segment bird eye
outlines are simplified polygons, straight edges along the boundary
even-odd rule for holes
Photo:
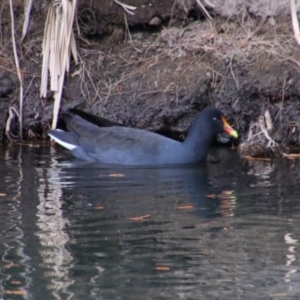
[[[213,117],[213,121],[217,121],[217,117]]]

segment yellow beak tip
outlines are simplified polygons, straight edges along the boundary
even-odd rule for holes
[[[238,134],[237,131],[234,130],[229,133],[230,135],[231,136],[235,138],[236,140],[238,138]]]
[[[222,115],[222,119],[224,127],[224,131],[229,135],[236,139],[238,138],[238,134],[237,131],[234,130],[228,123],[225,117],[223,116]]]

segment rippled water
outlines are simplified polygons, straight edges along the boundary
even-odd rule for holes
[[[46,145],[37,147],[15,146],[0,149],[0,253],[1,257],[0,274],[1,299],[181,299],[300,299],[299,251],[300,226],[299,181],[299,162],[283,160],[274,163],[242,161],[233,150],[215,149],[215,154],[221,158],[220,163],[209,163],[193,168],[102,168],[96,165],[75,160],[64,150]]]

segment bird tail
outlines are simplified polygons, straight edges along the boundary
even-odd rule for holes
[[[49,136],[59,144],[64,147],[70,150],[73,150],[78,147],[79,143],[78,142],[78,138],[75,133],[71,132],[67,132],[60,130],[49,130],[48,133]]]

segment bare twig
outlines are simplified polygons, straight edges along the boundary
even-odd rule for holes
[[[212,20],[212,18],[210,14],[208,12],[205,7],[201,2],[200,0],[196,0],[197,3],[203,12],[206,17],[210,20]],[[214,6],[209,2],[211,7],[215,7]],[[206,1],[208,0],[204,1],[207,3]]]
[[[212,8],[215,8],[215,4],[214,6],[209,0],[204,0],[205,3]]]
[[[126,14],[124,13],[125,28],[126,28],[129,38],[131,44],[134,49],[140,53],[142,53],[142,51],[138,49],[134,46],[131,34],[129,28]]]
[[[126,14],[127,13],[124,13],[124,17],[125,27],[127,31],[129,39],[132,45],[133,45],[133,43],[131,35],[129,28],[127,19]]]
[[[32,85],[34,80],[36,77],[37,76],[32,76],[32,78],[29,84],[28,85],[28,86],[24,93],[24,98],[25,98],[29,90]]]
[[[24,19],[22,35],[21,40],[21,42],[23,42],[26,36],[28,28],[30,15],[31,10],[33,2],[33,0],[27,0],[25,4],[25,15]]]
[[[20,84],[20,88],[19,105],[19,132],[20,140],[24,139],[23,138],[22,129],[23,131],[23,82],[22,75],[20,69],[19,61],[18,56],[16,43],[15,34],[14,20],[13,7],[12,0],[10,0],[10,11],[12,23],[12,29],[11,27],[12,37],[12,42],[14,55],[16,67]]]
[[[230,61],[230,68],[232,76],[236,84],[237,88],[238,91],[239,89],[239,84],[238,80],[235,75],[233,71],[232,64],[233,55],[232,54]]]
[[[134,15],[134,13],[133,10],[134,12],[137,8],[137,7],[125,4],[117,0],[114,0],[115,3],[119,5],[129,14]]]

